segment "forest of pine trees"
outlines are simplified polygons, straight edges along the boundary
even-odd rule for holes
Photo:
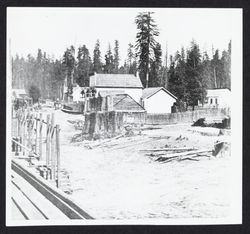
[[[162,86],[166,88],[181,100],[192,106],[196,105],[198,100],[203,100],[206,94],[205,91],[208,88],[231,88],[231,41],[229,41],[227,50],[220,51],[214,49],[211,58],[206,51],[201,51],[198,44],[193,40],[188,48],[183,48],[172,55],[168,55],[168,51],[162,52],[161,44],[156,40],[160,33],[156,23],[153,19],[153,12],[142,12],[135,18],[135,22],[138,32],[134,44],[128,41],[127,52],[127,57],[125,61],[121,62],[119,51],[120,51],[119,40],[114,40],[113,44],[109,44],[104,55],[101,54],[101,41],[97,40],[93,51],[89,51],[86,45],[83,45],[78,48],[71,47],[66,49],[61,59],[56,59],[52,58],[39,48],[36,57],[29,55],[25,58],[17,55],[12,59],[12,72],[13,76],[12,83],[12,88],[23,88],[28,92],[30,88],[36,86],[40,91],[42,98],[62,98],[62,90],[65,80],[70,91],[72,91],[72,84],[76,83],[81,86],[89,86],[89,75],[95,72],[99,73],[120,74],[134,74],[138,71],[144,87],[153,87]]]

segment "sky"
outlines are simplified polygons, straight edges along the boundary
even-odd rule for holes
[[[134,22],[137,14],[143,11],[151,11],[155,12],[153,16],[159,28],[160,34],[156,39],[162,47],[164,57],[167,46],[169,55],[174,53],[182,47],[187,48],[193,39],[199,44],[201,51],[207,51],[210,56],[213,47],[221,51],[228,48],[229,40],[232,40],[232,49],[233,47],[233,38],[236,25],[235,20],[239,13],[239,9],[213,9],[169,8],[31,8],[16,8],[12,7],[7,9],[7,41],[11,40],[11,53],[14,57],[17,53],[25,57],[29,54],[36,56],[38,48],[46,52],[51,58],[60,59],[68,46],[73,45],[77,48],[81,45],[86,45],[89,50],[92,57],[94,47],[97,39],[100,39],[102,60],[110,43],[113,50],[115,40],[119,40],[121,63],[122,65],[127,55],[128,43],[135,44],[137,30]]]

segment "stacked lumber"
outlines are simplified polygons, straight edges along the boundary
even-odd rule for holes
[[[168,148],[152,149],[142,150],[145,152],[151,152],[145,154],[152,157],[154,157],[154,161],[165,162],[163,163],[168,162],[176,160],[177,161],[189,160],[198,161],[200,157],[208,157],[212,156],[213,149],[197,149],[189,147],[182,147],[180,148]]]

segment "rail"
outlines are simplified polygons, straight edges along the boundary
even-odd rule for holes
[[[21,165],[14,160],[12,160],[11,165],[13,171],[19,175],[35,188],[38,191],[64,214],[69,218],[72,219],[94,219],[89,214],[84,211],[77,205],[56,188],[54,188],[50,185],[26,169]],[[25,215],[25,213],[20,205],[17,201],[12,199],[12,200],[17,207],[26,219],[28,219],[27,215]],[[33,203],[34,208],[38,210],[44,217],[46,219],[47,215],[43,212]],[[28,197],[27,193],[25,196]]]

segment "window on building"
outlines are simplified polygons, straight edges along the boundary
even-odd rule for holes
[[[217,106],[218,102],[217,98],[215,98],[215,99],[215,103]]]
[[[213,98],[210,99],[210,104],[213,104]]]

